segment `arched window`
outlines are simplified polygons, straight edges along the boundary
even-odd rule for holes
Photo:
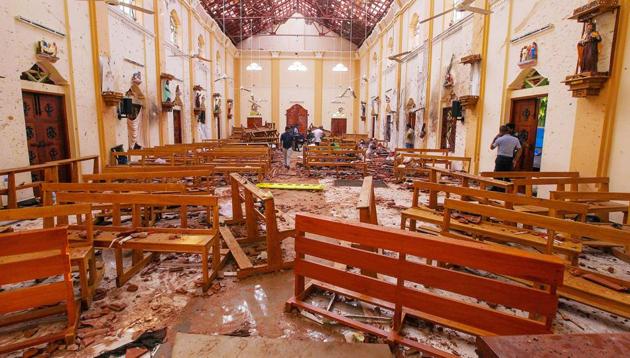
[[[135,21],[137,20],[136,14],[136,10],[128,6],[124,6],[123,4],[133,5],[137,5],[134,3],[137,1],[133,0],[119,0],[119,4],[120,2],[122,4],[118,6],[124,14]]]
[[[455,10],[454,12],[453,10],[453,23],[455,23],[463,19],[466,15],[467,14],[463,11],[459,11]],[[463,0],[453,0],[453,7],[455,7],[459,5],[462,1]]]
[[[170,14],[169,31],[170,29],[170,41],[178,47],[182,46],[181,45],[180,42],[180,36],[179,32],[180,26],[181,23],[177,14],[174,9]]]
[[[222,73],[221,68],[221,56],[220,51],[217,50],[216,53],[215,60],[216,58],[215,65],[215,70],[216,74],[220,74]]]
[[[409,30],[408,43],[409,48],[408,49],[410,50],[419,46],[420,27],[419,20],[419,15],[416,13],[414,13],[410,21],[408,29]]]

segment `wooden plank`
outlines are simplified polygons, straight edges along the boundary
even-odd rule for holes
[[[510,172],[481,172],[480,175],[485,177],[500,178],[542,178],[553,177],[557,178],[568,177],[579,177],[580,173],[578,172],[544,172],[530,171],[532,172],[524,171],[514,171]]]
[[[5,258],[8,256],[25,254],[37,252],[56,250],[61,254],[67,245],[66,239],[65,228],[57,228],[53,229],[42,229],[16,232],[0,236],[0,243],[2,248],[1,257]],[[63,241],[58,239],[63,237]],[[0,210],[1,214],[4,210]]]
[[[170,194],[158,195],[137,194],[129,193],[91,193],[87,195],[83,193],[57,193],[57,200],[60,202],[73,202],[96,203],[134,204],[159,205],[187,205],[210,206],[214,207],[218,205],[218,197],[209,195],[174,195]]]
[[[238,243],[231,232],[228,227],[220,227],[219,230],[224,241],[228,247],[237,264],[240,269],[249,269],[253,267],[251,262]]]
[[[585,215],[588,211],[588,206],[584,204],[564,202],[560,200],[551,200],[499,192],[484,190],[426,182],[418,181],[414,181],[414,189],[442,192],[449,194],[456,194],[461,196],[474,197],[484,199],[497,200],[517,205],[533,205],[545,208],[558,210],[569,213],[576,213]]]
[[[131,191],[148,192],[185,192],[186,186],[178,183],[42,183],[42,190],[47,192],[64,191],[100,191],[127,192]]]
[[[526,213],[520,213],[505,209],[482,205],[450,199],[445,199],[445,208],[469,212],[473,212],[484,216],[500,218],[501,219],[524,224],[548,228],[558,232],[568,233],[574,235],[585,236],[597,240],[620,244],[626,246],[630,246],[630,232],[626,232],[612,228],[571,221],[550,217]]]
[[[63,301],[67,298],[66,282],[64,281],[47,284],[42,284],[35,286],[8,291],[0,292],[0,314],[5,314],[30,308],[53,304]]]
[[[347,222],[340,219],[330,218],[314,214],[298,213],[296,217],[296,230],[356,243],[398,252],[406,252],[412,255],[422,257],[428,257],[445,262],[455,262],[459,264],[501,274],[525,278],[538,282],[557,285],[561,283],[564,263],[561,259],[546,255],[524,252],[522,250],[505,248],[498,249],[481,243],[469,242],[442,237],[438,237],[361,223]],[[485,257],[482,261],[476,258]]]
[[[67,256],[61,256],[58,250],[54,250],[58,252],[53,256],[46,256],[46,257],[18,260],[11,262],[3,262],[4,256],[0,258],[0,281],[0,285],[11,284],[29,280],[35,278],[46,278],[51,276],[62,275],[65,273],[65,268],[68,260]],[[0,238],[0,244],[3,242]]]
[[[65,205],[60,205],[14,209],[0,210],[0,221],[9,221],[52,217],[91,213],[91,205],[87,204],[69,204]]]

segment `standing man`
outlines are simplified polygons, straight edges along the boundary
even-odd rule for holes
[[[324,135],[323,127],[321,126],[318,127],[314,129],[312,133],[313,133],[314,143],[318,146],[319,146]]]
[[[413,148],[414,146],[414,131],[410,124],[407,124],[407,129],[405,133],[405,148]]]
[[[282,148],[284,159],[284,167],[288,169],[290,168],[290,152],[293,144],[294,138],[293,132],[290,126],[285,126],[285,132],[281,135],[280,140],[282,144]]]
[[[497,147],[497,157],[495,161],[495,167],[494,171],[498,172],[503,171],[512,171],[515,163],[518,163],[521,155],[521,145],[519,139],[510,134],[507,125],[501,125],[499,134],[494,139],[490,147],[492,151]]]

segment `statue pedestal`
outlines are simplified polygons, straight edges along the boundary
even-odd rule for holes
[[[262,117],[263,116],[248,116],[247,119],[247,128],[252,128],[261,127],[263,126]]]
[[[580,98],[591,96],[598,96],[601,89],[606,81],[608,80],[609,76],[607,72],[601,72],[591,73],[590,72],[568,76],[562,82],[566,84],[572,92],[573,97]]]

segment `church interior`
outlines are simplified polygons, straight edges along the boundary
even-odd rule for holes
[[[630,0],[6,0],[0,1],[0,101],[0,183],[0,357],[468,357],[623,357],[630,348],[630,154],[624,143],[630,131],[630,52]]]

